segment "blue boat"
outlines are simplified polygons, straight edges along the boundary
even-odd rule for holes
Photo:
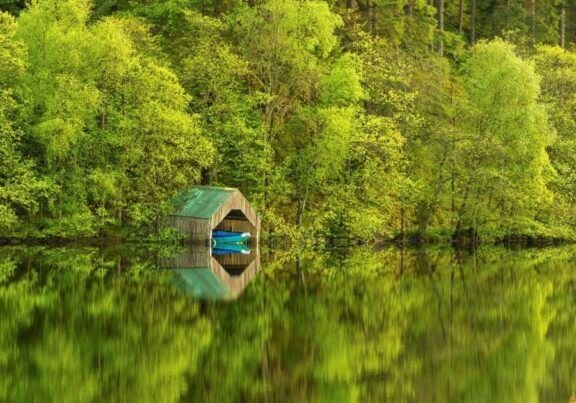
[[[250,249],[244,244],[216,244],[212,250],[212,255],[216,255],[239,254],[248,255],[250,254]]]
[[[242,233],[217,230],[212,232],[213,241],[215,245],[220,244],[239,244],[246,243],[250,238],[250,233],[248,232]]]

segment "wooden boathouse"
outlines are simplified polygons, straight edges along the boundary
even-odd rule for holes
[[[260,234],[260,218],[247,200],[238,189],[203,186],[193,186],[186,191],[173,201],[174,210],[165,220],[164,224],[185,234],[190,241],[212,243],[212,231],[219,230],[238,232],[250,232],[250,244],[258,245]]]

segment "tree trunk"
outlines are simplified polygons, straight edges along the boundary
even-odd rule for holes
[[[439,45],[438,52],[440,56],[443,56],[444,50],[444,40],[443,36],[444,28],[444,0],[438,0],[438,19],[439,41]]]
[[[430,52],[434,52],[435,48],[435,38],[432,38],[431,42],[430,43]],[[428,2],[431,7],[435,7],[435,0],[429,0],[429,2]]]
[[[451,211],[450,215],[451,219],[451,228],[455,227],[454,226],[455,204],[455,193],[456,163],[456,142],[457,124],[456,115],[454,115],[452,119],[452,128],[451,151],[451,173],[450,177],[451,185]],[[450,101],[451,105],[456,106],[454,103],[455,81],[453,77],[451,80]]]
[[[532,22],[531,20],[531,41],[532,45],[535,45],[536,41],[536,0],[531,0],[531,8],[530,10]]]
[[[458,25],[459,29],[459,33],[462,34],[463,30],[463,25],[464,7],[464,0],[460,0],[459,3],[459,23]]]
[[[426,237],[427,228],[437,207],[437,203],[446,179],[444,176],[444,169],[448,154],[448,144],[445,144],[443,155],[439,167],[439,177],[438,182],[434,191],[432,195],[429,203],[424,210],[420,215],[420,220],[418,232],[419,240],[424,241]]]
[[[370,25],[372,34],[376,34],[377,30],[377,8],[376,4],[373,0],[370,5]]]
[[[565,14],[566,10],[565,9],[565,4],[563,0],[561,4],[560,17],[560,46],[561,48],[565,48],[565,18],[566,18]]]
[[[357,0],[357,3],[361,14],[363,19],[363,21],[370,23],[370,10],[371,2],[369,1],[367,2],[363,0]]]
[[[412,17],[413,11],[413,6],[411,2],[407,4],[404,7],[405,14],[409,16],[410,17]]]
[[[474,45],[476,40],[476,0],[472,0],[471,21],[471,44]]]
[[[354,7],[354,5],[355,1],[353,0],[347,0],[347,9],[353,9]]]
[[[303,220],[303,216],[306,206],[307,200],[308,190],[307,188],[304,194],[300,199],[297,216],[297,228],[301,228]]]

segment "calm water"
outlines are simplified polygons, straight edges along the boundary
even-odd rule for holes
[[[576,247],[508,251],[500,248],[483,248],[474,255],[459,255],[450,249],[375,251],[365,248],[295,257],[282,253],[214,261],[203,250],[179,255],[137,247],[104,249],[85,247],[49,248],[0,248],[0,402],[491,402],[569,402],[576,388]]]

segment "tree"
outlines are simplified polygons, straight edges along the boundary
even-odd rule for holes
[[[499,227],[509,232],[530,231],[539,210],[551,201],[551,194],[547,186],[554,174],[546,149],[553,142],[554,132],[548,122],[548,117],[545,107],[540,101],[540,79],[532,65],[515,55],[513,46],[498,39],[493,41],[478,43],[463,68],[464,82],[469,101],[468,113],[464,129],[469,139],[460,143],[459,154],[468,156],[462,163],[457,183],[458,191],[458,220],[456,232],[469,227],[476,233],[481,223],[487,227]]]
[[[272,0],[252,8],[240,8],[230,17],[230,29],[234,39],[233,43],[248,67],[249,94],[256,100],[262,124],[262,138],[264,147],[269,147],[273,164],[270,169],[261,171],[262,206],[267,209],[274,209],[273,204],[281,203],[288,187],[283,169],[286,156],[285,145],[292,143],[283,131],[286,121],[302,107],[313,102],[319,93],[319,85],[331,53],[337,45],[336,28],[341,25],[341,19],[330,11],[326,3],[317,1],[300,2]],[[312,139],[302,139],[307,143]]]
[[[554,195],[554,208],[547,216],[560,227],[562,223],[572,226],[573,222],[575,202],[574,196],[576,189],[576,176],[574,171],[576,150],[576,139],[574,135],[576,128],[576,121],[573,114],[576,109],[576,99],[573,94],[576,89],[576,56],[574,52],[551,46],[539,46],[533,58],[536,70],[542,76],[542,98],[548,107],[550,120],[556,131],[557,136],[554,142],[549,146],[548,151],[552,164],[557,173],[551,185]]]
[[[0,233],[6,235],[18,232],[18,225],[21,225],[20,216],[37,213],[39,209],[39,201],[50,193],[51,187],[49,182],[38,178],[34,170],[34,162],[22,156],[22,132],[14,125],[19,106],[10,87],[21,77],[25,70],[24,57],[24,46],[14,38],[16,25],[14,19],[5,13],[0,12],[0,161],[3,161],[0,165]]]
[[[29,65],[16,90],[27,102],[21,116],[27,136],[28,152],[38,157],[38,170],[62,189],[46,207],[54,221],[49,222],[52,234],[69,234],[94,231],[107,222],[123,223],[125,217],[136,222],[150,222],[161,210],[162,205],[184,186],[199,181],[201,170],[212,162],[212,147],[200,133],[196,119],[188,113],[189,98],[165,63],[152,55],[153,42],[145,27],[134,20],[110,18],[89,25],[90,7],[86,0],[71,0],[64,4],[59,1],[35,1],[18,19],[17,37],[26,45]]]

